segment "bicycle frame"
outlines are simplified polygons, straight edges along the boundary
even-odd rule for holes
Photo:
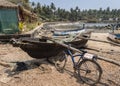
[[[70,49],[68,49],[64,51],[65,53],[66,54],[69,55],[72,61],[73,65],[74,72],[79,75],[80,79],[84,82],[88,84],[93,86],[94,85],[99,82],[100,78],[101,78],[102,70],[100,66],[96,61],[97,59],[96,60],[97,57],[95,55],[87,53],[87,51],[81,50],[79,50],[83,52],[81,53],[75,54],[74,55]],[[58,66],[56,63],[56,68],[60,68],[63,69],[65,66],[67,56],[65,55],[65,58],[63,62],[64,66],[63,64],[62,67],[60,67],[58,63]],[[76,60],[75,57],[79,58]],[[89,76],[90,74],[90,78]]]
[[[74,69],[76,66],[77,65],[79,64],[81,59],[83,59],[83,57],[85,53],[84,52],[81,54],[73,55],[71,51],[69,49],[66,51],[64,52],[68,54],[66,55],[69,55],[71,58],[73,65]],[[77,57],[78,55],[79,59],[76,63],[74,57]]]

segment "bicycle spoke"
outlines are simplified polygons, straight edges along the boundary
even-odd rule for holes
[[[85,83],[92,85],[90,84],[94,84],[97,83],[100,79],[101,73],[100,69],[101,70],[97,63],[93,61],[89,60],[86,60],[82,62],[81,63],[79,67],[79,70],[78,70],[80,78],[85,82],[87,82]]]

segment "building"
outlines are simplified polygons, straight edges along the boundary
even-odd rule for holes
[[[6,0],[0,0],[0,34],[12,34],[20,32],[19,31],[19,26],[18,28],[19,20],[22,20],[23,22],[26,21],[28,22],[37,21],[38,18],[36,14],[32,13],[31,12],[27,10],[23,7],[19,5],[19,6],[10,2]]]
[[[12,3],[5,0],[0,0],[0,33],[3,34],[11,34],[19,32],[18,25],[19,20],[18,19],[18,6]]]

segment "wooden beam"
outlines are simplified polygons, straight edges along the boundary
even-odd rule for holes
[[[99,56],[98,55],[98,59],[101,60],[114,64],[118,66],[120,66],[120,61],[116,61],[112,59],[107,58]]]
[[[120,44],[112,42],[111,42],[100,40],[93,39],[91,38],[79,37],[80,39],[84,39],[93,41],[106,43],[112,44],[120,47]]]

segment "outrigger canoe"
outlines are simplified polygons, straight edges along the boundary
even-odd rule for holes
[[[109,33],[108,39],[114,42],[119,43],[120,43],[120,34],[117,34]]]
[[[26,52],[33,58],[41,59],[42,58],[46,58],[50,57],[55,56],[64,50],[66,49],[62,46],[54,43],[46,39],[42,38],[36,38],[26,37],[22,37],[24,38],[14,39],[15,40],[11,43],[15,46],[18,46],[19,47]],[[88,40],[84,39],[76,39],[78,40],[69,41],[65,41],[65,43],[70,44],[72,45],[70,46],[72,46],[79,49],[79,48],[84,47]],[[89,35],[81,35],[85,37],[85,38],[89,38],[91,36]],[[59,42],[63,42],[62,40],[64,39],[59,39]],[[54,39],[56,39],[55,37]]]
[[[80,33],[85,32],[85,29],[74,29],[76,30],[72,30],[60,31],[57,30],[53,32],[55,33],[52,35],[58,36],[62,36],[72,34],[76,34]]]

